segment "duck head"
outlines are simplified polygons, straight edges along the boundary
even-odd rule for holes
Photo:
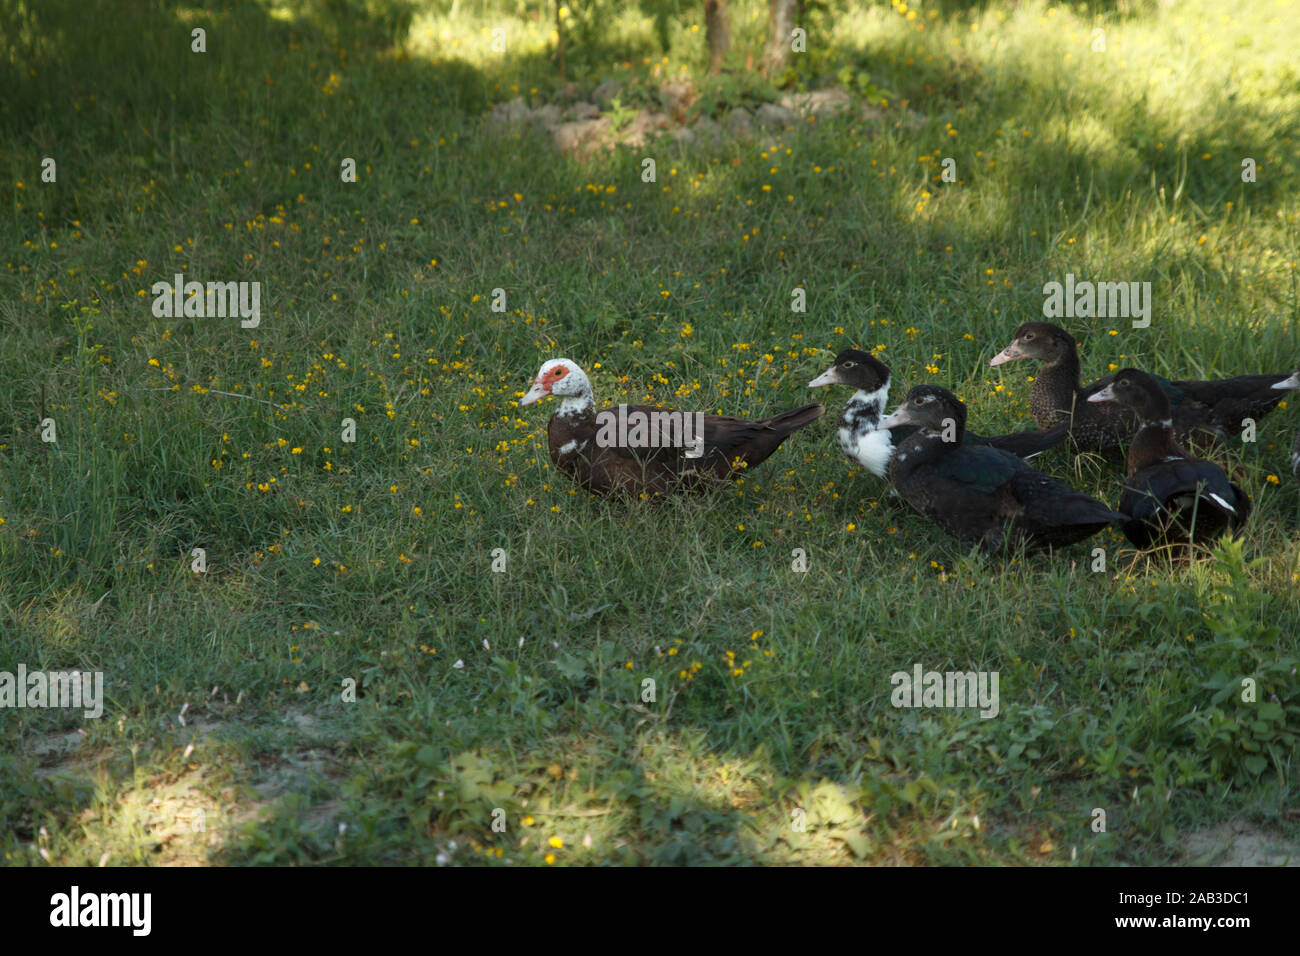
[[[920,385],[912,388],[904,401],[892,414],[881,420],[880,428],[890,428],[907,424],[918,426],[924,433],[940,437],[947,442],[960,442],[966,423],[966,407],[953,393],[941,387],[929,385]]]
[[[566,415],[585,411],[593,407],[593,393],[589,380],[581,368],[574,361],[565,358],[546,361],[539,370],[535,380],[528,392],[519,402],[519,406],[526,406],[534,403],[549,395],[563,399],[557,415]]]
[[[1126,368],[1117,372],[1109,385],[1088,397],[1088,402],[1100,402],[1115,401],[1134,409],[1141,421],[1155,423],[1170,422],[1172,415],[1169,399],[1155,378],[1146,372],[1133,368]]]
[[[1076,349],[1076,342],[1070,334],[1058,326],[1045,322],[1026,322],[1017,329],[1010,344],[989,362],[990,367],[1025,358],[1035,359],[1047,364],[1054,364]]]
[[[890,370],[884,364],[868,353],[852,348],[841,350],[830,368],[809,383],[808,388],[814,388],[836,384],[847,385],[868,393],[874,393],[889,386],[890,378]]]

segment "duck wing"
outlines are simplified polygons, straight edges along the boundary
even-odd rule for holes
[[[1113,522],[1122,520],[1127,516],[1114,511],[1088,494],[1075,490],[1056,478],[1027,467],[1015,475],[1010,484],[1011,493],[1022,509],[1025,521],[1041,528],[1076,525],[1097,525],[1097,530]]]
[[[1033,468],[1012,453],[987,445],[962,445],[927,467],[929,475],[910,496],[921,500],[913,503],[953,536],[982,544],[986,551],[999,551],[1007,541],[1022,541],[1032,548],[1070,544],[1096,533],[1108,524],[1125,518],[1098,501]]]
[[[1273,387],[1290,378],[1293,373],[1244,375],[1221,380],[1183,381],[1172,383],[1189,398],[1208,409],[1215,424],[1226,431],[1238,431],[1243,427],[1242,422],[1245,418],[1257,419],[1269,413],[1290,394],[1290,389],[1278,389]]]
[[[667,492],[681,486],[699,488],[710,480],[732,478],[737,468],[755,465],[768,458],[788,435],[820,417],[826,409],[818,403],[758,421],[721,416],[675,412],[671,409],[646,406],[622,406],[623,435],[617,427],[619,408],[605,409],[592,421],[579,426],[563,425],[551,435],[551,456],[558,466],[586,489],[602,494],[617,490],[635,493]]]
[[[1125,485],[1119,508],[1131,518],[1125,525],[1125,534],[1134,545],[1144,548],[1163,540],[1207,540],[1242,526],[1251,510],[1250,499],[1239,486],[1231,482],[1219,466],[1204,459],[1183,458],[1154,463],[1133,475]]]
[[[817,402],[761,420],[753,421],[723,416],[704,415],[703,459],[707,461],[725,461],[730,469],[730,463],[738,460],[751,467],[760,463],[772,454],[789,435],[815,421],[825,413],[825,407]]]
[[[1030,459],[1062,443],[1070,434],[1069,425],[1061,425],[1048,430],[1027,430],[996,436],[980,436],[969,432],[965,434],[966,441],[976,445],[983,445],[1006,451],[1022,459]]]
[[[598,494],[621,492],[633,494],[667,491],[678,480],[686,448],[652,443],[654,439],[646,428],[639,433],[633,428],[620,437],[614,419],[605,419],[606,415],[619,415],[617,408],[609,408],[596,415],[572,421],[555,414],[550,423],[550,454],[555,465],[586,490]],[[664,413],[672,410],[640,406],[623,406],[622,413],[629,418],[636,412],[647,414],[647,422],[658,422],[648,417],[652,412]]]
[[[980,493],[992,495],[1014,478],[1017,473],[1028,468],[1023,461],[1010,452],[989,445],[962,443],[959,447],[944,455],[930,466],[930,471],[940,479]]]

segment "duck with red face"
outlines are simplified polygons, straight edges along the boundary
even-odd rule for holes
[[[683,490],[701,490],[740,475],[767,458],[793,433],[824,415],[824,405],[813,404],[757,421],[691,412],[689,426],[698,423],[698,428],[679,428],[674,435],[690,435],[687,441],[665,443],[647,438],[638,425],[681,414],[668,409],[645,406],[621,406],[596,413],[593,389],[585,373],[574,361],[562,358],[545,362],[519,404],[524,407],[553,396],[561,401],[548,426],[549,454],[556,468],[593,494],[652,494]],[[610,427],[615,421],[639,423],[632,430]]]

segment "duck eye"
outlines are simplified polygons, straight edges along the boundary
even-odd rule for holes
[[[843,368],[847,368],[845,369],[856,367],[857,363],[853,361],[848,361],[843,364]]]
[[[1026,341],[1032,340],[1034,337],[1034,333],[1030,332],[1024,333],[1023,339]]]

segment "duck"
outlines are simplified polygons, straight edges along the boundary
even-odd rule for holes
[[[879,422],[882,429],[914,424],[918,430],[901,443],[890,464],[890,477],[903,499],[949,534],[966,543],[978,544],[986,553],[998,553],[1008,546],[1025,545],[1028,550],[1051,549],[1076,543],[1127,517],[1102,503],[1037,470],[1012,453],[995,447],[965,443],[966,406],[951,392],[938,386],[921,385],[911,388],[902,405]]]
[[[891,383],[891,371],[885,364],[869,353],[848,347],[838,353],[828,369],[808,384],[809,389],[844,384],[856,389],[841,413],[837,434],[838,444],[846,456],[880,478],[887,478],[889,463],[897,446],[918,429],[913,426],[901,426],[891,429],[880,428],[879,422],[884,413]],[[1024,431],[1001,436],[984,437],[968,432],[965,439],[971,443],[1001,448],[1025,459],[1032,458],[1062,442],[1069,434],[1068,426],[1063,425],[1047,431]]]
[[[556,468],[587,491],[600,496],[616,493],[647,495],[683,490],[700,490],[738,475],[767,459],[793,433],[817,420],[826,412],[822,404],[811,404],[757,421],[698,413],[680,413],[668,408],[622,405],[596,413],[592,386],[585,372],[572,359],[558,358],[542,364],[530,388],[518,404],[525,407],[552,395],[561,400],[548,425],[549,454]]]
[[[1124,404],[1098,405],[1086,400],[1112,382],[1113,376],[1104,377],[1086,388],[1080,385],[1080,366],[1075,339],[1065,329],[1048,322],[1026,322],[1017,329],[1011,343],[990,361],[990,367],[1025,358],[1043,362],[1030,393],[1031,411],[1040,429],[1068,423],[1076,449],[1103,452],[1116,450],[1126,443],[1138,426],[1134,411]],[[1300,387],[1300,381],[1289,373],[1240,376],[1221,380],[1171,380],[1154,376],[1171,401],[1175,439],[1184,443],[1213,445],[1226,441],[1229,435],[1242,432],[1244,418],[1259,420],[1283,400],[1286,391]]]
[[[1107,385],[1087,398],[1090,403],[1116,402],[1133,410],[1140,424],[1128,451],[1127,478],[1119,507],[1130,518],[1122,525],[1126,538],[1142,550],[1156,545],[1204,543],[1240,530],[1250,512],[1252,502],[1215,462],[1193,456],[1174,440],[1170,400],[1155,376],[1132,367],[1118,371]]]

